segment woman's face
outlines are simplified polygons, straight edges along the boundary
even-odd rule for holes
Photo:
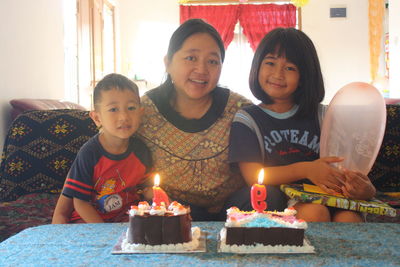
[[[284,57],[280,57],[276,54],[267,54],[261,63],[259,71],[258,80],[263,91],[268,95],[275,101],[293,101],[293,94],[296,90],[298,86],[300,77],[300,73],[298,67],[294,64],[289,61]]]
[[[176,89],[177,97],[187,98],[193,100],[201,99],[205,97],[209,97],[209,93],[216,87],[220,76],[222,66],[221,53],[220,49],[215,40],[208,33],[198,33],[191,36],[185,40],[182,46],[173,56],[170,61],[167,57],[165,58],[166,70],[170,75]]]

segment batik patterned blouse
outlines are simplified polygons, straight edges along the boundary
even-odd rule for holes
[[[179,115],[170,105],[168,88],[159,87],[151,91],[142,97],[142,104],[144,108],[143,124],[139,130],[139,134],[151,151],[154,164],[154,171],[160,174],[161,180],[160,186],[165,190],[171,199],[203,207],[207,207],[209,212],[216,212],[220,210],[229,195],[245,185],[244,181],[240,174],[231,172],[228,162],[228,150],[230,125],[235,114],[240,107],[251,102],[243,97],[226,89],[218,87],[212,91],[213,102],[207,113],[201,119],[187,119]]]

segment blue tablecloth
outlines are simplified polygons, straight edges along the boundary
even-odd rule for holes
[[[177,266],[181,265],[200,266],[264,265],[275,266],[392,266],[400,266],[400,224],[380,223],[347,224],[343,223],[310,223],[306,235],[316,250],[316,254],[233,254],[217,252],[217,235],[223,224],[222,222],[200,222],[192,224],[207,232],[207,253],[165,254],[132,254],[114,255],[110,253],[121,235],[127,228],[127,224],[87,224],[65,225],[46,225],[27,229],[12,237],[0,243],[0,266],[125,266]]]

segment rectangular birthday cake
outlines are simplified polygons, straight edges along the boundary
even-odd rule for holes
[[[274,211],[266,211],[260,212],[252,211],[250,212],[242,211],[234,207],[227,210],[227,219],[224,227],[220,233],[221,242],[220,245],[222,250],[226,252],[234,252],[243,251],[243,247],[252,250],[257,249],[264,252],[266,248],[275,248],[275,252],[279,253],[279,249],[297,247],[296,251],[301,252],[301,249],[304,245],[304,234],[308,224],[302,220],[298,220],[295,216],[296,210],[291,207],[282,212]],[[304,252],[309,252],[309,247],[307,247]]]

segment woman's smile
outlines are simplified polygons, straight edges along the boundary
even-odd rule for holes
[[[166,60],[166,65],[167,71],[170,75],[177,93],[177,97],[183,97],[195,100],[200,100],[207,96],[216,86],[218,82],[222,67],[221,60],[221,52],[219,47],[213,37],[206,33],[197,33],[187,38],[180,49],[173,55],[172,60]]]

